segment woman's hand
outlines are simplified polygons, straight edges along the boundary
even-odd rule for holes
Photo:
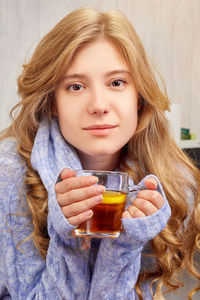
[[[151,177],[150,177],[145,180],[145,185],[147,189],[139,191],[136,198],[132,201],[132,205],[128,207],[128,209],[123,213],[122,217],[125,218],[139,218],[151,215],[158,211],[163,205],[164,203],[164,199],[162,195],[157,191],[156,190],[157,186],[157,182],[155,178]]]
[[[92,217],[93,213],[92,208],[103,200],[103,196],[102,195],[105,189],[103,185],[94,185],[99,180],[94,176],[86,176],[76,177],[76,172],[72,170],[68,169],[63,169],[61,173],[60,172],[60,177],[62,181],[55,185],[55,190],[58,202],[61,208],[64,215],[68,220],[71,225],[77,226],[82,223],[88,220]]]

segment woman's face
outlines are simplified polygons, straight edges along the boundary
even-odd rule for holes
[[[55,113],[58,117],[60,128],[65,140],[71,144],[76,148],[78,153],[86,158],[93,157],[100,157],[116,155],[121,149],[130,139],[133,135],[136,129],[137,124],[138,102],[138,95],[126,62],[113,44],[104,39],[98,40],[87,45],[80,49],[75,56],[64,77],[57,89],[55,93],[56,101],[56,106]]]

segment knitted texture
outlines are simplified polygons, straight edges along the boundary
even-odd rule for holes
[[[92,245],[96,250],[96,256],[82,250],[79,245],[79,238],[72,237],[71,233],[75,226],[70,225],[62,213],[57,201],[54,188],[61,170],[66,167],[73,169],[81,169],[81,163],[74,149],[66,143],[61,134],[56,120],[51,124],[47,121],[42,122],[36,136],[31,158],[32,165],[39,173],[48,193],[48,230],[50,241],[46,261],[41,258],[31,239],[19,245],[17,244],[26,238],[32,233],[32,226],[30,216],[26,213],[27,207],[25,196],[24,176],[26,169],[26,165],[16,150],[16,141],[12,139],[3,140],[0,144],[0,299],[27,300],[35,299],[40,300],[46,299],[51,300],[61,299],[72,300],[132,300],[137,298],[134,288],[141,266],[141,254],[145,245],[160,232],[164,229],[169,218],[171,211],[159,180],[154,176],[158,182],[158,190],[163,196],[165,201],[163,207],[153,215],[137,219],[122,219],[124,230],[117,239],[103,239]],[[136,187],[130,179],[130,188],[143,189],[145,177]],[[148,284],[144,288],[144,299],[151,299],[150,290]],[[137,192],[129,193],[128,200],[130,205]],[[95,258],[91,262],[91,256]]]

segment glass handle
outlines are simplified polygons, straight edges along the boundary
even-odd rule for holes
[[[135,187],[131,187],[131,190],[129,187],[129,193],[132,192],[140,192],[138,191],[142,190],[146,188],[143,186],[133,186]]]

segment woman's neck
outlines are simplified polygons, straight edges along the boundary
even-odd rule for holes
[[[119,158],[120,152],[114,153],[116,154],[109,155],[95,156],[91,156],[81,152],[78,150],[77,149],[77,153],[81,162],[82,166],[83,169],[88,170],[100,170],[111,171],[115,169],[117,167]]]

